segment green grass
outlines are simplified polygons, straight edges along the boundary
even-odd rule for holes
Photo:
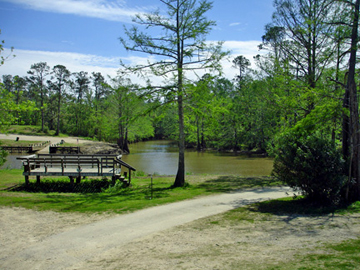
[[[7,130],[7,132],[12,134],[27,135],[47,136],[54,136],[56,132],[55,130],[48,130],[46,127],[45,132],[42,132],[41,130],[41,126],[25,125],[11,125]],[[65,137],[68,135],[62,134],[60,133],[58,137]]]
[[[270,270],[285,270],[289,269],[298,270],[311,270],[320,269],[329,270],[327,269],[336,270],[358,270],[360,267],[360,239],[355,239],[351,240],[348,240],[338,244],[324,244],[323,246],[316,248],[318,250],[308,251],[309,255],[295,255],[294,260],[282,264],[278,264],[275,266],[270,266],[263,268]]]
[[[1,191],[5,189],[24,182],[24,177],[22,174],[23,170],[19,169],[10,169],[12,170],[6,169],[2,169],[4,170],[0,170],[0,189]]]
[[[345,241],[339,244],[331,245],[324,245],[322,254],[313,254],[300,258],[298,264],[300,264],[297,269],[305,270],[316,269],[352,269],[356,270],[360,268],[360,239],[351,240]]]
[[[21,137],[19,141],[11,140],[6,139],[0,140],[0,147],[3,146],[29,146],[31,144],[37,144],[45,142],[43,141],[23,141],[22,142]]]
[[[265,177],[261,178],[242,178],[237,176],[229,177],[197,175],[187,176],[188,183],[185,187],[179,188],[171,188],[175,177],[163,177],[159,176],[153,178],[153,192],[151,197],[150,181],[150,177],[138,177],[132,179],[132,186],[128,188],[119,188],[116,190],[109,189],[106,191],[107,186],[100,180],[87,179],[82,181],[81,185],[73,185],[80,188],[74,189],[70,187],[69,178],[55,179],[57,178],[41,178],[41,185],[37,186],[34,179],[31,179],[29,187],[25,188],[22,170],[0,170],[0,205],[22,207],[40,210],[51,210],[65,212],[71,211],[76,212],[87,212],[92,213],[109,212],[122,213],[141,209],[153,206],[219,193],[232,191],[237,189],[279,185],[279,183],[274,181],[270,178]]]

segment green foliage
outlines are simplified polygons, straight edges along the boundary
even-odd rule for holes
[[[116,185],[109,185],[107,188],[103,188],[103,192],[110,193],[119,193],[128,190],[128,185],[123,182],[119,180],[117,180],[115,184]]]
[[[11,55],[14,57],[16,56],[14,55],[12,55],[13,49],[15,48],[11,47],[11,51],[10,55],[3,57],[5,56],[1,55],[2,54],[4,50],[3,46],[5,43],[4,39],[3,41],[2,39],[0,43],[0,66],[4,65],[5,61],[8,60]],[[1,28],[0,30],[0,35],[1,33]]]
[[[316,134],[309,135],[293,132],[284,133],[279,139],[278,144],[278,151],[274,163],[273,175],[278,179],[282,181],[297,191],[301,192],[305,197],[311,201],[323,204],[335,203],[339,201],[340,197],[340,192],[343,186],[345,178],[343,172],[343,161],[340,153],[337,149],[334,143],[320,137]]]
[[[36,111],[35,104],[31,101],[25,100],[17,104],[14,99],[14,95],[5,88],[4,84],[0,83],[0,132],[6,132],[11,124],[18,121],[20,117],[18,116],[25,112],[29,113],[31,112]]]
[[[0,166],[4,164],[6,160],[6,158],[8,154],[8,152],[2,149],[1,146],[1,141],[0,143]]]

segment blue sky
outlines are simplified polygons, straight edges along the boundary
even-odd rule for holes
[[[14,47],[15,58],[7,61],[0,69],[0,76],[7,74],[24,76],[32,64],[42,61],[47,62],[51,67],[57,64],[63,64],[71,71],[101,72],[105,75],[115,76],[118,69],[120,59],[126,59],[132,62],[143,61],[146,55],[135,55],[124,50],[118,38],[124,35],[122,25],[131,26],[131,16],[143,12],[151,12],[162,6],[160,0],[0,0],[0,26],[1,32],[0,39],[5,41],[3,56],[9,55],[9,47]],[[209,19],[216,21],[217,25],[206,38],[211,41],[224,41],[224,49],[231,50],[231,58],[242,54],[250,59],[258,53],[257,46],[261,41],[261,37],[264,33],[264,26],[271,21],[271,17],[274,10],[272,4],[273,0],[213,0],[213,9],[206,14]],[[229,79],[235,76],[236,70],[231,67],[231,62],[224,62],[224,72]]]

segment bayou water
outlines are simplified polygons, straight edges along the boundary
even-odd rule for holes
[[[273,167],[273,159],[260,157],[249,157],[232,153],[223,153],[215,151],[207,151],[199,152],[195,150],[186,150],[185,155],[185,169],[187,174],[204,174],[227,175],[238,175],[247,177],[256,176],[263,176],[270,175]],[[129,145],[131,154],[127,155],[123,155],[123,160],[137,169],[147,174],[174,175],[177,173],[178,161],[178,149],[173,141],[146,141]]]

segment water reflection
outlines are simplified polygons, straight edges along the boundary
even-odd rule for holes
[[[187,150],[185,154],[185,161],[186,171],[195,174],[208,174],[254,176],[270,175],[273,165],[273,160],[269,158],[250,158],[229,153],[223,153],[207,151],[205,152],[199,152],[191,150]],[[131,155],[123,155],[123,160],[133,166],[138,170],[143,171],[146,173],[153,173],[169,175],[175,175],[177,171],[178,158],[178,154],[176,146],[172,141],[148,141],[130,145]]]
[[[23,154],[9,154],[6,158],[6,159],[5,163],[1,166],[0,165],[0,169],[22,169],[23,167],[22,162],[23,161],[15,159],[18,157],[28,155],[25,153]]]

